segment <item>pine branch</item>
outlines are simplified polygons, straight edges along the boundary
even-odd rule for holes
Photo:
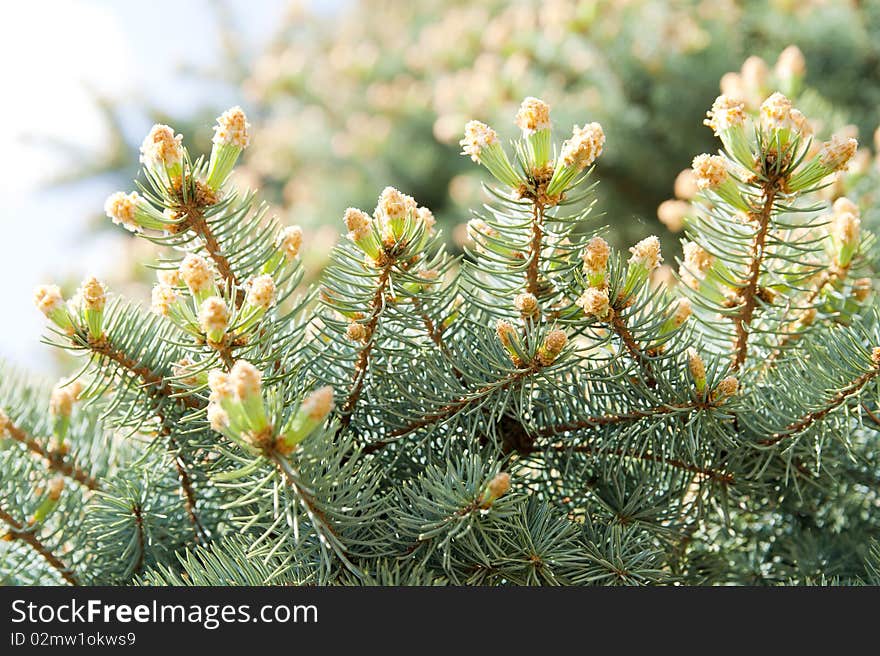
[[[702,467],[677,459],[650,453],[641,453],[633,450],[621,449],[598,449],[585,445],[564,445],[560,444],[546,447],[559,452],[574,452],[589,455],[602,456],[608,454],[621,457],[660,463],[713,480],[726,484],[734,484],[734,474],[725,471]],[[540,447],[533,447],[529,452],[538,453],[544,450]]]
[[[140,378],[151,393],[168,398],[181,404],[190,409],[200,409],[203,405],[196,398],[189,395],[177,395],[163,377],[146,366],[133,359],[121,350],[114,347],[108,339],[105,337],[98,340],[91,339],[87,341],[88,348],[93,352],[111,361]]]
[[[700,400],[687,403],[666,405],[643,410],[637,410],[625,413],[594,416],[568,423],[545,427],[537,430],[537,436],[552,436],[567,432],[571,432],[590,427],[612,425],[621,423],[638,421],[649,418],[672,414],[677,412],[707,409],[718,407],[716,402],[705,400]]]
[[[374,336],[380,316],[384,308],[384,301],[390,279],[391,270],[396,260],[391,258],[383,267],[380,273],[376,289],[371,304],[371,311],[369,319],[365,325],[365,345],[361,350],[355,363],[354,380],[347,398],[342,407],[340,414],[340,430],[343,430],[349,426],[358,400],[367,376],[370,354],[374,345]]]
[[[791,423],[783,430],[774,434],[770,437],[759,441],[758,444],[768,446],[774,445],[786,438],[800,433],[807,429],[815,423],[821,421],[825,416],[844,403],[852,396],[857,393],[880,373],[880,365],[875,364],[873,368],[859,376],[838,392],[820,409],[809,412],[796,421]]]
[[[363,453],[372,453],[378,451],[392,443],[399,438],[453,416],[468,406],[483,399],[487,395],[499,390],[504,389],[532,375],[543,367],[536,359],[529,368],[516,371],[493,383],[483,386],[466,396],[443,406],[434,412],[426,414],[421,418],[403,427],[393,430],[388,434],[391,439],[373,442],[363,447]]]
[[[532,232],[529,247],[528,262],[526,270],[526,291],[532,294],[536,297],[540,297],[539,280],[539,267],[543,236],[544,208],[543,204],[537,200],[533,200],[533,214],[531,224],[531,228]]]
[[[49,468],[74,480],[91,490],[96,490],[100,489],[99,483],[86,472],[73,460],[72,456],[65,456],[61,453],[48,450],[35,438],[10,421],[5,428],[11,438],[25,445],[28,450],[41,457]]]
[[[765,255],[765,243],[770,225],[770,221],[777,192],[777,181],[774,176],[763,183],[763,191],[764,201],[761,209],[758,213],[752,214],[752,218],[758,222],[758,229],[753,242],[750,255],[751,261],[746,286],[741,293],[741,310],[733,317],[736,333],[732,371],[738,370],[746,360],[748,349],[748,337],[756,306],[759,279],[761,274],[763,260]]]
[[[179,451],[179,446],[167,424],[164,416],[160,416],[163,428],[162,432],[168,439],[168,450],[174,461],[175,467],[177,473],[186,512],[193,527],[196,543],[200,543],[203,536],[207,537],[207,532],[195,512],[196,502],[196,496],[191,479],[187,471],[188,465]]]
[[[147,386],[147,391],[157,400],[168,398],[181,403],[188,408],[201,408],[202,404],[192,396],[171,396],[174,392],[164,378],[147,367],[138,363],[122,351],[113,347],[105,337],[100,340],[88,340],[89,347],[95,352],[118,364],[123,368],[139,377]],[[195,513],[196,497],[182,457],[174,452],[179,451],[178,446],[172,435],[173,426],[169,425],[166,414],[158,409],[156,414],[162,424],[161,434],[168,438],[169,450],[171,451],[180,484],[186,510],[194,529],[196,542],[200,542],[200,536],[205,534],[205,530]]]
[[[245,295],[227,257],[223,253],[222,249],[216,237],[207,222],[202,207],[196,204],[191,204],[182,208],[187,214],[187,219],[184,226],[196,233],[202,240],[209,256],[216,266],[218,272],[229,288],[235,290],[235,306],[239,309],[244,301]]]
[[[617,310],[611,310],[610,324],[616,335],[618,335],[635,362],[637,362],[642,369],[646,384],[651,387],[656,386],[656,381],[650,361],[638,345],[629,329]]]
[[[22,540],[32,548],[53,568],[58,571],[62,578],[70,584],[76,586],[80,585],[79,580],[71,570],[36,536],[33,530],[26,528],[2,508],[0,508],[0,520],[9,526],[7,538]]]

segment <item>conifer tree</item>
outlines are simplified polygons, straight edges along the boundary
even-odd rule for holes
[[[678,285],[656,284],[662,256],[657,236],[647,236],[623,253],[611,249],[590,210],[602,186],[590,173],[606,146],[603,127],[589,122],[557,141],[546,102],[526,97],[514,121],[520,133],[507,148],[494,128],[475,120],[466,125],[461,151],[491,174],[485,202],[468,223],[472,246],[462,258],[448,256],[430,210],[394,187],[382,190],[373,214],[350,207],[342,218],[348,236],[334,249],[317,289],[301,289],[302,231],[281,225],[251,193],[234,189],[228,178],[252,132],[239,107],[219,116],[210,156],[193,159],[171,127],[157,124],[142,144],[139,190],[111,195],[104,206],[110,218],[172,254],[157,261],[151,312],[129,302],[90,276],[70,300],[53,284],[38,288],[35,303],[49,320],[48,342],[81,357],[81,370],[52,389],[6,369],[0,395],[1,574],[3,583],[131,584],[556,585],[871,582],[879,572],[876,445],[880,336],[872,289],[874,236],[862,229],[859,204],[841,197],[830,207],[817,194],[846,167],[858,144],[841,134],[823,141],[789,99],[777,91],[753,111],[735,97],[719,96],[707,116],[721,150],[694,158],[693,175],[699,194],[689,208]]]

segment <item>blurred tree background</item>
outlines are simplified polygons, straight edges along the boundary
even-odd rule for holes
[[[512,119],[521,98],[533,94],[552,104],[556,125],[600,121],[607,134],[606,152],[598,166],[600,220],[610,225],[619,246],[656,231],[673,254],[678,240],[656,220],[658,204],[672,195],[674,180],[695,154],[717,148],[711,130],[700,125],[726,73],[725,83],[743,88],[772,84],[776,58],[785,47],[795,43],[806,56],[806,85],[828,100],[866,145],[880,120],[880,1],[777,0],[772,2],[619,0],[523,0],[511,2],[460,0],[360,0],[316,12],[292,2],[274,36],[257,57],[247,57],[237,47],[236,27],[222,2],[216,5],[224,36],[224,60],[211,69],[190,71],[191,75],[217,80],[236,90],[256,130],[238,181],[259,190],[284,222],[301,224],[310,236],[309,258],[316,271],[338,231],[342,214],[347,206],[371,206],[382,187],[393,184],[433,210],[454,244],[465,238],[460,227],[480,193],[479,182],[457,145],[467,118],[475,117],[493,125],[504,139],[515,135]],[[112,173],[122,181],[136,174],[138,141],[125,134],[113,99],[100,99],[113,134],[112,147],[78,169],[78,177]],[[173,125],[198,150],[208,151],[212,120],[226,105],[220,102],[177,117],[152,111],[150,119]],[[102,218],[103,229],[116,229]]]

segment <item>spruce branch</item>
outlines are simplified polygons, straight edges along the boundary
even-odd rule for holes
[[[783,429],[767,438],[757,441],[761,446],[773,446],[787,438],[795,436],[806,430],[814,424],[821,421],[827,415],[840,406],[846,403],[848,399],[857,394],[880,373],[880,350],[875,349],[875,354],[872,359],[874,367],[860,375],[843,388],[835,393],[823,406],[807,413],[797,420],[792,422]]]
[[[576,445],[556,444],[548,447],[535,446],[530,449],[529,453],[539,453],[547,449],[565,453],[572,452],[598,457],[606,455],[612,455],[617,457],[635,459],[664,464],[726,485],[732,485],[735,480],[734,474],[722,470],[699,466],[682,460],[648,452],[641,452],[630,449],[615,448],[611,449],[594,448],[588,445]]]
[[[340,415],[340,430],[343,430],[349,426],[366,379],[368,371],[370,354],[375,343],[374,336],[383,310],[385,306],[385,298],[390,281],[391,271],[395,263],[395,259],[389,259],[382,267],[379,274],[371,304],[369,317],[365,325],[365,344],[361,349],[356,359],[354,371],[354,378],[347,397],[341,408]]]
[[[762,265],[765,253],[765,243],[770,226],[779,180],[772,176],[762,183],[763,203],[759,211],[749,215],[758,225],[749,254],[750,262],[745,285],[741,292],[740,309],[732,318],[735,326],[735,336],[732,370],[736,371],[744,364],[748,353],[748,338],[758,298],[759,281],[762,271]]]
[[[4,509],[0,507],[0,520],[8,526],[6,538],[12,540],[19,540],[27,544],[36,552],[71,585],[76,586],[80,585],[79,579],[71,569],[42,542],[36,535],[33,527],[26,528]]]
[[[687,403],[663,405],[643,410],[634,410],[629,412],[587,417],[563,424],[552,425],[537,429],[536,434],[543,437],[557,435],[568,432],[574,432],[587,428],[633,422],[664,416],[677,413],[711,409],[718,407],[718,401],[700,399]]]
[[[97,480],[92,477],[75,461],[71,455],[66,455],[58,451],[51,451],[38,440],[10,421],[5,425],[5,429],[12,439],[23,444],[28,450],[41,458],[48,468],[72,479],[91,490],[99,490],[100,486]]]
[[[526,291],[539,299],[541,295],[541,290],[539,284],[540,264],[540,260],[542,248],[544,216],[545,209],[543,203],[538,199],[533,199],[533,210],[531,224],[531,234],[527,259],[526,276]]]
[[[102,358],[117,365],[142,380],[145,390],[156,396],[168,399],[190,409],[200,409],[204,406],[200,401],[191,395],[175,393],[169,383],[159,374],[140,361],[135,359],[113,345],[106,336],[99,339],[89,339],[85,341],[89,350]]]

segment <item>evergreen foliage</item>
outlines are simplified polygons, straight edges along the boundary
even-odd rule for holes
[[[877,450],[880,332],[873,289],[874,236],[860,224],[871,196],[823,202],[821,190],[842,174],[856,150],[855,140],[839,134],[826,138],[778,92],[755,107],[722,95],[707,119],[723,146],[717,155],[696,156],[692,173],[700,192],[690,207],[678,285],[658,284],[660,242],[650,235],[622,254],[607,244],[591,210],[603,187],[591,168],[606,147],[600,124],[578,125],[563,143],[555,141],[547,104],[527,97],[515,119],[521,133],[507,149],[493,128],[474,120],[466,126],[462,150],[494,177],[468,226],[472,245],[463,256],[448,256],[430,211],[393,187],[383,190],[373,215],[349,207],[344,217],[348,237],[335,247],[317,288],[301,291],[301,230],[281,227],[250,194],[236,191],[228,176],[250,137],[250,125],[237,107],[219,117],[210,158],[192,159],[173,129],[157,124],[143,143],[140,193],[112,195],[105,207],[110,218],[177,254],[159,261],[151,313],[114,295],[92,277],[67,301],[53,285],[38,288],[36,302],[51,322],[47,341],[81,357],[79,374],[52,389],[7,370],[0,388],[0,522],[3,583],[396,585],[783,584],[876,582],[878,569]]]

